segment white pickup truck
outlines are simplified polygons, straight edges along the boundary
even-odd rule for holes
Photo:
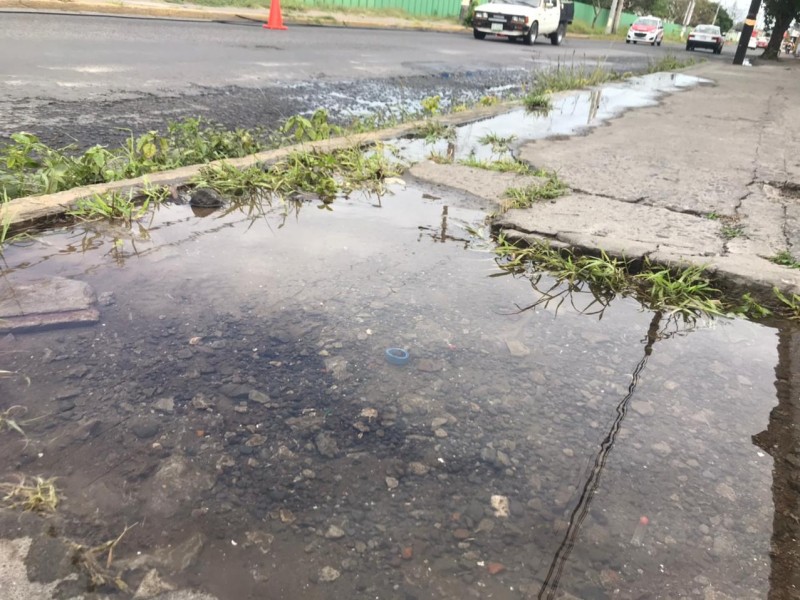
[[[482,41],[487,35],[496,35],[518,40],[526,44],[533,44],[539,36],[548,36],[553,45],[560,45],[564,38],[567,25],[573,22],[574,6],[571,2],[562,2],[562,0],[503,0],[475,6],[472,22],[474,37]]]

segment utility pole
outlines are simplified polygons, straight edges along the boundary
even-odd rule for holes
[[[733,62],[734,65],[742,65],[748,49],[748,44],[757,20],[757,16],[761,6],[761,0],[751,0],[751,4],[748,11],[739,39],[738,45]]]
[[[612,32],[616,33],[618,29],[624,7],[624,0],[618,0],[616,11],[614,16]]]
[[[714,18],[712,22],[712,25],[715,25],[720,11],[721,6],[721,2],[717,4],[717,7],[715,13]]]
[[[614,22],[617,9],[618,1],[620,0],[612,0],[607,21],[605,28],[605,34],[611,34],[614,26]]]
[[[691,21],[693,14],[695,8],[696,0],[690,0],[684,15],[684,20],[681,35],[682,39],[686,35],[686,31]]]

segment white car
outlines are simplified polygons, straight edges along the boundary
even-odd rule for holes
[[[724,43],[724,39],[718,26],[708,25],[697,25],[687,38],[686,47],[686,51],[692,51],[698,48],[710,49],[716,54],[721,54]]]
[[[656,45],[660,46],[663,40],[664,34],[664,28],[662,19],[651,16],[644,16],[636,19],[629,29],[626,36],[626,43],[649,43],[654,46]]]
[[[521,41],[526,44],[533,44],[540,35],[548,36],[553,45],[560,45],[566,33],[566,26],[573,21],[574,7],[573,2],[564,3],[560,0],[500,0],[476,6],[472,20],[474,38],[481,40],[488,35],[495,35]]]

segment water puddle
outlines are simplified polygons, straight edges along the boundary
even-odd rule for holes
[[[390,196],[336,201],[331,212],[306,205],[295,215],[269,214],[254,220],[241,213],[195,215],[188,206],[165,207],[139,228],[78,224],[6,249],[0,295],[13,293],[9,282],[57,275],[87,282],[102,296],[99,324],[0,338],[0,367],[27,376],[0,380],[0,410],[23,405],[25,440],[13,429],[0,432],[4,480],[18,473],[56,477],[65,499],[60,507],[62,534],[90,545],[113,539],[130,527],[114,550],[113,565],[134,590],[152,568],[173,585],[197,588],[224,600],[248,598],[596,598],[763,597],[786,590],[795,576],[796,434],[797,328],[776,329],[739,320],[681,324],[626,299],[614,300],[599,317],[579,314],[593,297],[580,293],[559,308],[520,310],[539,298],[528,280],[499,274],[485,243],[467,232],[481,229],[485,215],[408,187]],[[384,352],[395,346],[410,352],[407,366],[388,364]]]
[[[418,162],[432,155],[450,156],[456,160],[472,158],[479,160],[492,160],[498,157],[497,152],[490,145],[482,144],[479,140],[490,133],[505,137],[514,136],[517,143],[554,137],[576,135],[603,124],[630,109],[656,105],[660,96],[709,82],[700,78],[678,73],[657,73],[636,77],[632,77],[621,83],[605,85],[599,88],[562,95],[554,100],[552,108],[548,114],[536,114],[520,109],[490,118],[458,127],[454,141],[438,140],[432,143],[423,139],[401,140],[396,143],[403,158],[410,162]]]

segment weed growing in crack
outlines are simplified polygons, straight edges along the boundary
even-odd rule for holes
[[[548,113],[552,108],[552,104],[549,93],[536,91],[526,94],[522,99],[523,105],[528,112],[542,114]]]
[[[555,199],[568,193],[569,189],[567,185],[559,179],[555,173],[551,173],[544,184],[532,184],[522,188],[511,187],[506,190],[504,196],[508,201],[508,208],[526,208],[539,201]]]
[[[774,256],[769,258],[770,261],[776,264],[789,267],[795,269],[800,269],[800,262],[787,250],[778,253]]]
[[[691,58],[682,59],[672,54],[667,54],[657,60],[650,60],[646,72],[649,74],[660,72],[673,71],[685,68],[693,65],[698,62],[695,58]]]
[[[476,159],[473,155],[460,161],[460,164],[474,168],[500,172],[510,172],[525,175],[533,175],[535,173],[531,167],[524,163],[512,158],[504,158],[493,161],[489,161]]]
[[[426,121],[415,129],[413,136],[424,139],[427,144],[433,144],[441,140],[451,142],[455,141],[457,132],[453,126],[444,124],[440,121],[431,119]]]
[[[242,157],[264,149],[267,143],[259,139],[259,133],[243,129],[228,130],[197,118],[169,123],[166,134],[150,131],[136,137],[132,133],[121,147],[111,149],[96,145],[79,154],[74,146],[54,149],[41,142],[37,136],[25,132],[13,134],[9,143],[0,146],[0,189],[4,201],[30,195],[53,193],[85,185],[110,182],[193,164],[200,164],[220,159]]]
[[[550,94],[562,91],[580,89],[622,79],[622,75],[604,68],[599,62],[595,67],[589,67],[583,63],[573,64],[569,66],[560,63],[554,68],[536,73],[534,83],[529,92],[528,96],[543,95],[549,98]]]
[[[721,229],[721,233],[722,237],[728,240],[734,239],[745,235],[745,230],[743,225],[737,224],[724,224]]]
[[[655,265],[645,259],[643,263],[612,257],[601,251],[599,256],[583,255],[568,249],[553,248],[545,240],[522,246],[509,242],[502,234],[498,239],[495,251],[500,268],[511,273],[526,276],[540,296],[532,305],[522,310],[558,301],[556,309],[569,297],[571,301],[574,293],[590,291],[592,300],[588,307],[580,310],[591,314],[600,314],[615,296],[632,296],[648,309],[667,311],[686,320],[692,320],[704,316],[745,316],[756,320],[776,316],[800,321],[800,295],[783,293],[777,288],[773,289],[774,304],[764,305],[747,292],[737,299],[725,296],[713,283],[703,266],[672,268]],[[547,291],[538,288],[543,273],[548,273],[556,280]],[[600,309],[590,313],[587,309],[599,303]]]
[[[602,251],[599,256],[579,255],[572,251],[556,249],[543,242],[524,247],[519,247],[500,237],[496,251],[501,268],[518,273],[524,272],[530,268],[537,272],[546,271],[556,279],[556,283],[542,297],[536,304],[546,304],[558,297],[560,305],[576,286],[589,285],[595,301],[604,307],[616,296],[634,296],[647,307],[656,310],[666,310],[687,318],[694,318],[704,314],[711,315],[721,315],[725,313],[721,300],[721,294],[704,274],[704,267],[692,267],[682,270],[658,268],[646,261],[641,271],[634,273],[632,261],[610,257]],[[552,293],[564,283],[568,285],[560,291]]]
[[[325,152],[320,150],[296,151],[265,169],[259,166],[252,166],[245,169],[238,169],[227,163],[219,163],[202,168],[198,176],[191,181],[194,186],[210,188],[228,197],[252,199],[260,192],[267,202],[271,202],[271,196],[287,197],[300,193],[312,194],[324,201],[331,201],[339,194],[349,194],[359,188],[379,195],[386,192],[386,179],[401,174],[398,166],[390,163],[382,151],[382,146],[365,151],[358,147],[349,147]]]

